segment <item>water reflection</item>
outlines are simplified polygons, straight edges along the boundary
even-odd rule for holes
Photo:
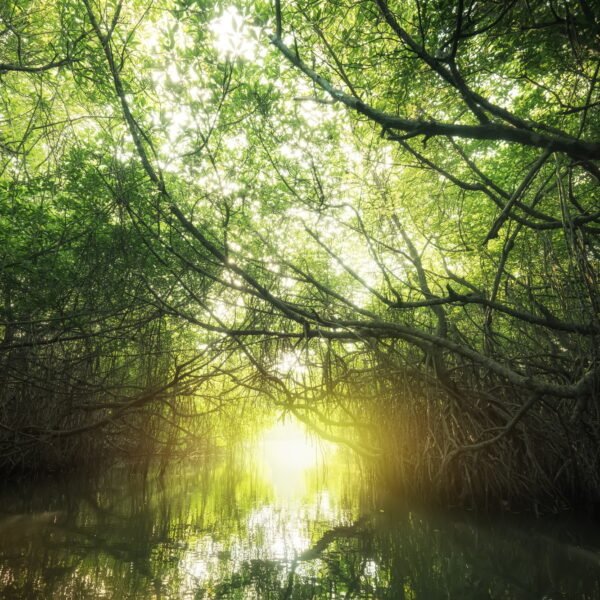
[[[174,468],[162,479],[137,475],[125,469],[115,470],[98,481],[72,480],[63,483],[27,484],[4,490],[0,495],[0,597],[7,599],[54,598],[59,599],[124,598],[187,599],[216,598],[300,599],[319,598],[461,599],[500,598],[600,598],[600,537],[594,527],[583,528],[563,520],[538,522],[513,518],[480,521],[463,514],[439,514],[402,507],[382,495],[348,456],[305,437],[297,426],[279,425],[252,445],[246,443],[226,457],[191,468]]]

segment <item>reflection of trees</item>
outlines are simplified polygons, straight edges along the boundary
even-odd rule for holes
[[[293,599],[310,598],[328,598],[335,594],[350,598],[428,599],[465,598],[529,598],[555,594],[571,598],[593,598],[600,590],[596,576],[597,561],[570,560],[568,546],[555,540],[549,547],[547,536],[516,526],[507,528],[505,523],[493,526],[441,516],[431,517],[395,513],[391,516],[374,516],[352,526],[331,528],[306,552],[290,565],[283,565],[270,560],[245,562],[240,570],[216,587],[216,597],[243,597],[244,589],[269,596]],[[303,561],[314,561],[310,574],[296,572],[296,567]]]
[[[0,542],[0,577],[5,598],[96,598],[99,590],[110,590],[114,597],[147,598],[179,598],[184,590],[205,598],[245,598],[249,593],[264,598],[329,598],[333,593],[350,598],[428,599],[465,598],[526,598],[558,595],[570,598],[595,598],[600,592],[597,578],[598,554],[584,547],[598,547],[598,540],[582,537],[571,524],[565,533],[549,531],[548,524],[521,519],[489,521],[459,515],[416,513],[391,507],[343,524],[335,521],[341,516],[334,512],[327,522],[304,511],[302,525],[310,534],[310,547],[293,557],[274,556],[268,538],[261,541],[247,524],[255,507],[271,506],[267,491],[257,487],[256,479],[228,465],[208,468],[204,477],[185,472],[161,482],[138,477],[123,485],[126,472],[101,480],[92,486],[50,487],[27,505],[5,496],[5,506],[36,511],[45,506],[61,516],[57,524],[40,527],[20,542],[8,546]],[[203,560],[211,569],[197,577],[188,568]],[[296,513],[281,511],[281,518],[298,519]],[[54,499],[49,507],[45,495]]]
[[[231,464],[225,469],[208,466],[196,476],[185,471],[165,479],[149,480],[141,474],[128,480],[127,472],[114,473],[95,482],[71,483],[66,489],[53,487],[44,493],[58,496],[66,509],[57,525],[36,528],[29,537],[21,538],[16,549],[0,544],[0,578],[7,593],[16,597],[69,597],[70,593],[80,593],[83,597],[96,598],[98,590],[114,589],[115,596],[132,597],[177,597],[186,576],[181,570],[181,561],[193,541],[206,534],[225,539],[239,530],[245,514],[257,498],[265,499],[255,481],[249,480],[242,470],[232,468]],[[35,520],[35,512],[32,517],[24,516],[27,521]],[[24,508],[21,503],[17,504],[19,511]]]
[[[390,587],[396,590],[405,589],[412,591],[408,597],[425,598],[496,598],[500,597],[523,598],[550,596],[581,598],[594,597],[596,581],[595,566],[590,562],[569,559],[569,545],[558,541],[548,544],[547,531],[539,530],[545,525],[523,521],[512,523],[500,520],[495,523],[455,516],[407,513],[396,527],[390,521],[398,517],[379,517],[380,530],[392,529],[390,535],[382,534],[379,547],[384,567],[391,574]]]

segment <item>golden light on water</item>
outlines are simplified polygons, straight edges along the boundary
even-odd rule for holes
[[[199,584],[205,585],[231,573],[240,572],[248,561],[281,561],[288,568],[300,555],[311,547],[319,536],[317,523],[326,523],[328,527],[349,522],[349,513],[333,499],[329,489],[328,466],[338,458],[334,444],[320,440],[310,433],[303,424],[295,420],[285,420],[265,429],[254,442],[245,445],[250,472],[256,470],[257,480],[262,482],[271,493],[268,498],[252,504],[243,520],[238,523],[239,528],[216,540],[213,532],[201,535],[191,543],[179,566],[184,576],[182,583],[182,598]],[[294,567],[297,575],[314,578],[319,574],[320,562],[304,562]]]

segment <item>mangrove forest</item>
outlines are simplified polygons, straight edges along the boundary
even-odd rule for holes
[[[250,509],[251,477],[241,464],[264,433],[292,442],[300,432],[324,454],[338,452],[394,499],[478,512],[547,514],[568,510],[598,515],[600,491],[600,5],[589,0],[0,0],[0,480],[30,485],[61,474],[89,490],[81,474],[98,477],[133,504],[105,532],[103,552],[123,557],[118,535],[159,536],[160,525],[145,520],[152,504],[168,527],[189,527],[192,504],[212,523]],[[315,529],[284,567],[249,561],[204,589],[178,580],[166,557],[163,575],[149,575],[142,593],[73,589],[26,587],[0,557],[0,583],[17,598],[499,598],[600,598],[575,586],[554,596],[545,588],[511,587],[464,571],[458,554],[426,572],[394,561],[395,552],[418,553],[444,547],[434,532],[477,538],[472,524],[392,519],[383,508],[367,516],[358,511]],[[69,531],[68,544],[79,548],[85,522],[65,520],[63,509],[44,507],[35,517]],[[167,511],[160,489],[129,489],[125,474],[155,477],[181,493]],[[337,569],[337,591],[318,588],[319,572],[305,571],[313,559]],[[275,471],[294,470],[303,451],[277,444],[269,452],[284,461]],[[370,548],[381,560],[344,559],[344,544]],[[86,491],[85,514],[106,515],[101,495]],[[0,527],[0,538],[31,527],[14,515]],[[238,508],[224,490],[237,475],[246,487],[237,489]],[[461,591],[444,579],[450,562],[460,573]],[[216,561],[233,561],[233,545],[212,551]],[[329,469],[327,480],[342,480],[348,462]],[[172,538],[164,556],[183,551]],[[393,579],[403,569],[418,579]],[[202,567],[217,578],[217,564]]]
[[[244,420],[253,405],[293,414],[323,437],[387,462],[398,482],[417,492],[459,499],[598,500],[600,476],[598,220],[600,140],[598,112],[600,17],[589,2],[336,2],[258,3],[223,7],[211,2],[84,2],[4,2],[1,17],[1,228],[0,465],[3,471],[57,469],[110,454],[132,456],[185,454],[209,443],[208,415]]]

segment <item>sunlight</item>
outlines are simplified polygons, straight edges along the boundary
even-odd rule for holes
[[[350,512],[340,504],[339,492],[331,492],[340,480],[332,476],[334,470],[331,466],[337,458],[335,444],[321,441],[311,435],[306,427],[296,419],[287,419],[265,429],[255,443],[249,444],[252,480],[264,482],[273,493],[268,495],[268,499],[250,507],[242,522],[218,539],[212,531],[191,540],[179,565],[180,571],[183,575],[182,595],[201,584],[206,585],[226,577],[227,573],[237,573],[250,561],[280,561],[287,565],[315,543],[315,529],[308,524],[325,523],[335,526],[351,522]],[[316,577],[320,568],[319,560],[303,562],[297,566],[296,573],[305,577]],[[312,477],[318,467],[328,477]],[[238,495],[235,506],[241,507],[243,503]],[[236,489],[239,494],[243,488],[239,483]],[[324,470],[327,463],[333,471]]]
[[[281,354],[279,361],[275,364],[275,368],[278,373],[282,375],[300,375],[308,373],[308,368],[302,361],[300,356],[295,352],[286,352]]]
[[[310,438],[306,430],[297,423],[289,421],[278,423],[274,426],[263,433],[261,440],[262,444],[275,453],[277,459],[284,459],[286,465],[293,469],[305,469],[316,464],[318,457],[318,448],[314,439]]]
[[[244,302],[242,298],[235,298],[232,296],[225,298],[215,299],[210,303],[209,308],[211,316],[222,322],[229,323],[235,320],[239,315],[240,310],[243,310]]]
[[[245,16],[240,13],[236,7],[227,7],[221,15],[210,22],[209,27],[214,35],[214,46],[218,53],[221,59],[240,58],[252,61],[256,59],[258,50],[258,28],[251,25],[247,20]]]
[[[257,451],[265,469],[265,476],[270,481],[277,496],[287,498],[298,498],[306,492],[306,486],[305,475],[308,470],[316,468],[335,452],[336,448],[335,444],[315,439],[298,421],[289,421],[279,422],[262,434],[257,445]]]

